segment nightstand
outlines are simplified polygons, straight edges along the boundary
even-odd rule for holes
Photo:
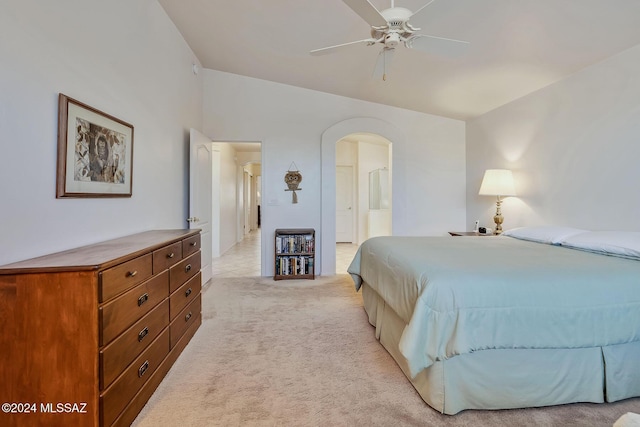
[[[472,232],[474,231],[469,232],[465,231],[466,232],[449,231],[448,233],[452,236],[494,236],[496,235],[492,233],[490,234],[481,234],[477,232]]]

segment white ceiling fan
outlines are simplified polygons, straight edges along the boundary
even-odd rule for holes
[[[395,1],[391,0],[391,8],[380,11],[368,0],[342,0],[371,26],[371,37],[366,39],[351,42],[317,49],[310,51],[310,55],[324,55],[345,48],[361,44],[371,45],[382,44],[383,48],[379,53],[377,62],[373,73],[374,77],[381,77],[386,81],[386,72],[396,48],[402,42],[405,47],[429,53],[438,53],[448,55],[460,54],[470,43],[465,41],[415,33],[421,29],[413,27],[409,21],[417,16],[436,0],[430,1],[415,12],[401,7],[395,7]]]

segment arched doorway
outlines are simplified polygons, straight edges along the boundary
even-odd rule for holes
[[[378,235],[389,235],[391,228],[391,171],[392,145],[390,141],[380,135],[367,133],[358,133],[345,136],[336,142],[336,182],[341,185],[336,185],[336,243],[352,243],[359,244],[368,238]]]
[[[322,136],[321,148],[322,156],[321,160],[322,164],[321,227],[319,244],[321,248],[320,257],[321,275],[333,275],[336,271],[335,249],[336,239],[336,142],[349,135],[356,134],[369,134],[378,135],[391,143],[404,144],[404,135],[398,128],[382,120],[373,118],[354,118],[337,123],[326,130]]]

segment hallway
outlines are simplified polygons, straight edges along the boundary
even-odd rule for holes
[[[251,232],[240,242],[235,245],[220,257],[214,258],[212,263],[213,275],[213,279],[228,277],[249,277],[261,275],[261,232],[259,230]],[[356,244],[338,243],[336,246],[336,274],[347,274],[347,269],[358,247]]]

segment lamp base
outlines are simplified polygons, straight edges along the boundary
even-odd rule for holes
[[[499,235],[502,233],[503,229],[502,230],[503,217],[501,213],[501,205],[502,201],[499,196],[498,196],[496,204],[496,213],[493,218],[496,225],[494,233],[495,235]]]

